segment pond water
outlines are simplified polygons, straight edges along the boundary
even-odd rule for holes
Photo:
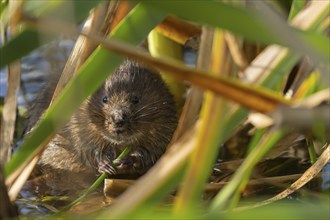
[[[328,161],[328,162],[324,168],[323,167],[322,174],[322,190],[330,192],[330,161]]]
[[[42,87],[48,78],[52,68],[57,67],[63,67],[72,49],[74,42],[72,39],[60,39],[60,40],[50,43],[35,50],[28,55],[21,59],[21,75],[22,85],[26,91],[26,97],[29,102],[31,102],[37,93]],[[7,77],[7,68],[0,69],[0,97],[4,97],[6,93]],[[18,103],[20,107],[25,106],[22,90],[20,88],[18,96]]]

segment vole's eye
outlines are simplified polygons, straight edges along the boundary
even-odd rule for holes
[[[102,102],[104,103],[108,103],[108,97],[106,96],[104,96]]]
[[[139,103],[139,98],[136,96],[132,96],[131,98],[131,102],[132,104],[136,104]]]

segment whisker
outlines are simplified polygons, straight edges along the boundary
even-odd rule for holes
[[[164,102],[164,100],[158,100],[151,103],[147,103],[149,104],[143,106],[139,109],[136,111],[134,112],[137,113],[143,110],[144,109],[145,109],[153,105],[157,104],[161,102]]]

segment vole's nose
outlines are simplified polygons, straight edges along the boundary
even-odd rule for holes
[[[123,127],[124,125],[127,121],[127,114],[122,110],[118,109],[114,109],[110,114],[112,120],[114,124],[118,127]]]

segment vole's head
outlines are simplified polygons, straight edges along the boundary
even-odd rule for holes
[[[91,105],[89,113],[92,122],[101,132],[101,136],[113,143],[119,145],[127,145],[140,143],[148,139],[155,142],[160,141],[166,141],[162,138],[170,139],[176,127],[177,122],[175,104],[172,96],[165,85],[160,76],[132,61],[125,61],[107,80],[103,86],[92,96],[88,104]]]

